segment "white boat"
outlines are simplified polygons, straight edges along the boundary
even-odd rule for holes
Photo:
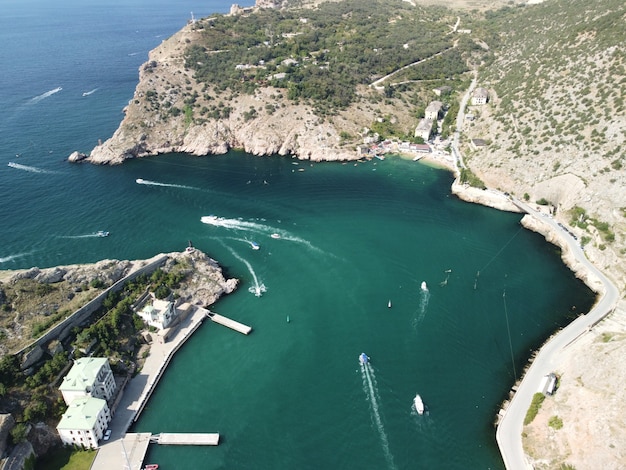
[[[428,289],[427,285],[425,281],[422,281],[421,286],[421,290],[425,291],[429,290]]]
[[[108,237],[110,233],[107,231],[97,231],[96,234],[99,237]]]
[[[271,238],[277,239],[281,238],[279,234],[277,233],[272,233],[271,236]]]
[[[364,353],[361,353],[359,356],[359,362],[364,365],[369,363],[370,358]]]
[[[392,303],[390,299],[388,302],[388,308],[391,308],[392,307]]]
[[[424,412],[424,405],[420,395],[418,394],[417,393],[414,399],[414,405],[416,410],[419,415],[422,415]]]
[[[141,184],[143,184],[145,180],[140,178],[138,178],[137,180],[136,178],[136,183]]]
[[[253,241],[249,242],[253,250],[258,250],[260,249],[260,245],[257,243]]]

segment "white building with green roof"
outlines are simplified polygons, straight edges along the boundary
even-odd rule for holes
[[[83,357],[76,360],[59,388],[67,405],[70,405],[76,398],[89,397],[99,398],[107,400],[113,396],[116,386],[112,371],[107,358]]]
[[[83,397],[74,400],[63,415],[57,427],[61,439],[64,444],[83,446],[87,448],[97,448],[99,440],[103,437],[105,431],[111,419],[110,411],[104,399],[89,397]]]
[[[141,310],[137,312],[138,314],[148,326],[152,326],[160,330],[167,328],[172,323],[176,317],[177,312],[173,302],[171,301],[157,299],[152,293],[151,295],[151,301]]]

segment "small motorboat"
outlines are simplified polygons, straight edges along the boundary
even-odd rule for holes
[[[139,184],[143,184],[145,180],[144,179],[138,178],[137,180],[136,178],[136,183]]]
[[[364,365],[369,363],[370,358],[364,353],[361,353],[359,356],[359,362]]]
[[[416,411],[421,416],[424,412],[424,405],[420,395],[418,394],[417,393],[414,399],[414,404]]]
[[[257,243],[253,241],[251,241],[250,244],[253,250],[258,250],[260,249],[260,245]]]
[[[158,464],[149,464],[144,467],[144,470],[158,470],[159,466]]]
[[[422,281],[421,286],[421,290],[425,291],[429,290],[428,289],[427,285],[425,281]]]
[[[96,236],[101,237],[108,237],[110,233],[107,231],[97,231],[96,234]]]
[[[272,233],[271,236],[271,238],[278,239],[280,239],[281,238],[279,234],[277,233]]]
[[[388,308],[391,308],[392,307],[392,303],[390,299],[388,302]]]

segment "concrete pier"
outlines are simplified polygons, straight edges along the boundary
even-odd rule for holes
[[[219,442],[219,433],[162,433],[152,437],[152,439],[157,443],[161,445],[206,445],[217,446]]]
[[[218,314],[213,312],[207,311],[208,317],[214,322],[220,324],[243,334],[248,335],[252,331],[251,327],[238,322]]]

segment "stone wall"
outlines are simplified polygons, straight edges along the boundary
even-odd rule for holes
[[[118,292],[123,288],[126,282],[131,281],[140,275],[145,273],[148,274],[160,267],[164,265],[168,258],[168,255],[162,255],[150,263],[134,271],[118,281],[60,323],[48,331],[43,335],[26,347],[16,353],[16,355],[24,355],[24,360],[21,367],[25,369],[29,367],[38,360],[42,355],[37,353],[45,345],[51,341],[56,339],[61,341],[67,338],[71,332],[73,328],[83,326],[89,318],[102,304],[110,292]],[[34,350],[34,354],[30,353]]]

